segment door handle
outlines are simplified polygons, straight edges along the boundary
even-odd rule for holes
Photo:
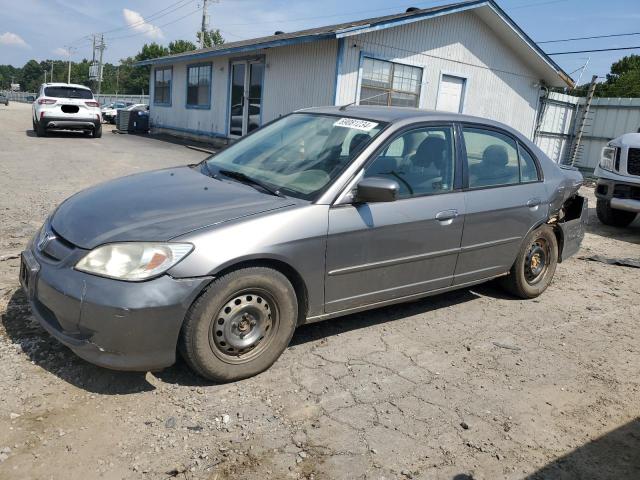
[[[443,224],[447,225],[451,224],[454,219],[459,215],[457,210],[455,209],[451,209],[449,210],[445,210],[440,212],[436,214],[435,218],[440,222]]]
[[[541,200],[538,198],[532,198],[527,201],[526,206],[533,209],[534,208],[538,207],[541,203]]]

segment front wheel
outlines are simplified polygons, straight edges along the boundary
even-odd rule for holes
[[[606,225],[620,227],[625,227],[632,223],[635,219],[637,214],[634,212],[625,211],[611,208],[609,200],[597,199],[596,206],[596,212],[599,220]]]
[[[526,299],[535,298],[545,291],[552,281],[558,261],[558,246],[556,237],[551,227],[543,225],[530,233],[526,238],[508,275],[502,279],[503,287],[514,295]]]
[[[195,372],[208,379],[219,382],[235,381],[256,375],[270,367],[278,358],[289,343],[297,324],[298,304],[294,288],[284,275],[272,269],[261,267],[253,267],[234,271],[215,280],[192,306],[187,314],[181,331],[179,349],[183,357]]]

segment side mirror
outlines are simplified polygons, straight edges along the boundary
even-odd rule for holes
[[[374,177],[363,178],[357,185],[355,196],[355,203],[391,202],[396,200],[400,188],[398,183],[393,180],[381,177]]]

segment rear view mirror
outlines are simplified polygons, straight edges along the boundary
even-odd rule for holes
[[[395,201],[397,198],[399,190],[399,184],[394,180],[375,176],[362,179],[358,184],[356,189],[355,200],[358,203],[388,202]]]

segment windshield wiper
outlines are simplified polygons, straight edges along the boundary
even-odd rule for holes
[[[218,173],[234,179],[247,184],[251,184],[259,187],[267,192],[272,195],[285,198],[285,196],[276,189],[265,183],[259,180],[253,178],[241,172],[234,171],[221,169]]]
[[[209,166],[207,160],[205,159],[198,165],[202,165],[206,171],[206,175],[217,180],[219,180],[219,179],[216,174],[216,173],[213,172]]]

